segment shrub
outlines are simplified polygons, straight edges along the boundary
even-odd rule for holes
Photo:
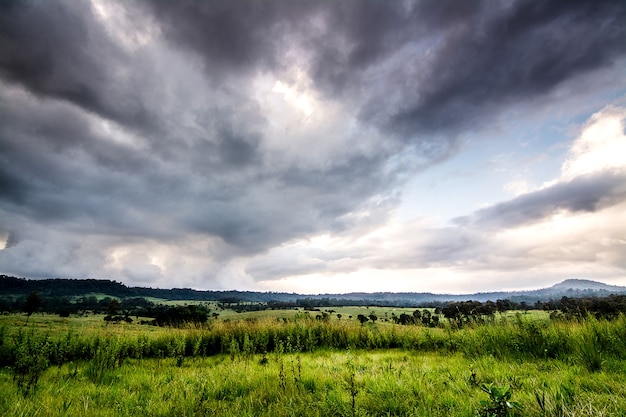
[[[481,390],[489,395],[489,399],[479,401],[482,407],[478,413],[478,417],[506,417],[513,416],[516,409],[521,409],[521,406],[517,402],[511,401],[512,393],[509,386],[497,387],[492,384],[481,384]]]
[[[11,368],[13,373],[13,381],[17,383],[18,387],[22,392],[25,397],[35,388],[42,373],[47,369],[49,364],[48,355],[49,345],[47,337],[39,337],[32,333],[26,334],[19,332],[16,339],[16,343],[14,351],[14,362]]]

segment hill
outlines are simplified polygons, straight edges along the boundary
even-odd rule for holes
[[[614,291],[623,292],[626,288],[625,287],[610,285],[595,281],[583,279],[568,279],[560,283],[554,285],[550,288],[554,290],[579,290],[586,291],[584,290],[607,291]]]

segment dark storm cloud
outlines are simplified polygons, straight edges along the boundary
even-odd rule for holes
[[[290,44],[301,42],[314,53],[313,72],[319,76],[318,82],[323,85],[327,81],[338,81],[328,86],[336,93],[352,76],[351,72],[372,65],[398,48],[428,30],[457,23],[480,11],[480,1],[400,2],[385,2],[366,0],[295,2],[288,0],[266,0],[247,2],[186,0],[178,2],[145,2],[155,10],[169,37],[178,44],[196,51],[204,57],[207,72],[223,75],[223,71],[247,72],[270,68],[274,69],[287,64],[284,55]]]
[[[626,199],[626,176],[622,173],[603,172],[595,174],[581,175],[567,182],[558,183],[546,188],[520,196],[512,200],[498,204],[478,211],[469,216],[455,219],[456,224],[483,227],[510,228],[537,222],[548,218],[563,211],[572,213],[585,212],[595,212],[622,202]]]
[[[7,93],[6,89],[1,93],[2,125],[0,132],[0,145],[3,170],[0,175],[6,188],[3,194],[3,208],[24,213],[39,221],[56,221],[84,216],[96,218],[104,225],[110,225],[106,219],[110,216],[109,221],[121,213],[115,208],[128,203],[129,194],[134,192],[127,188],[138,185],[127,175],[136,174],[143,175],[150,174],[146,159],[125,147],[110,141],[90,125],[89,117],[75,107],[63,103],[42,101],[18,91]]]
[[[409,80],[404,85],[408,87],[401,107],[391,113],[387,127],[409,137],[415,132],[454,127],[470,127],[480,121],[480,116],[497,106],[543,94],[564,81],[584,72],[610,64],[618,56],[622,56],[626,51],[626,6],[624,2],[567,1],[549,1],[545,2],[519,1],[502,10],[488,10],[495,3],[485,3],[485,13],[470,16],[445,32],[433,63],[420,83],[412,87]]]
[[[12,212],[20,212],[38,222],[74,227],[85,232],[173,239],[188,232],[198,232],[217,236],[243,251],[258,251],[299,235],[324,230],[340,230],[350,227],[350,222],[337,218],[363,204],[372,195],[385,192],[394,179],[379,172],[386,159],[381,155],[369,157],[353,155],[324,169],[310,169],[294,166],[278,172],[261,158],[260,145],[263,140],[264,120],[257,107],[240,91],[227,83],[206,91],[211,95],[196,116],[194,129],[189,129],[175,122],[184,116],[187,97],[175,95],[174,109],[166,109],[167,103],[145,101],[141,89],[162,90],[160,68],[152,69],[140,52],[134,60],[111,39],[85,3],[58,2],[54,3],[19,3],[4,16],[3,42],[11,47],[2,59],[3,80],[13,88],[4,92],[1,130],[3,209]],[[212,59],[229,68],[240,64],[253,69],[256,64],[237,60],[249,52],[235,52],[237,45],[244,47],[247,41],[229,45],[231,35],[223,34],[210,49]],[[137,135],[146,145],[140,149],[110,140],[108,133],[95,125],[101,120],[113,122],[123,133]],[[137,102],[152,118],[144,119],[116,104]],[[224,13],[231,13],[231,21],[240,15],[225,5],[205,3],[207,8],[221,6],[218,21],[224,21]],[[117,86],[114,75],[120,68],[129,73],[130,85]],[[48,30],[48,37],[32,30],[35,26]],[[79,97],[67,92],[82,90],[88,94]],[[110,103],[110,88],[120,96]],[[34,73],[22,72],[22,67],[33,68]],[[85,100],[92,95],[98,100]]]
[[[256,71],[259,67],[270,68],[276,65],[279,58],[281,42],[286,42],[285,25],[294,26],[297,20],[310,9],[316,7],[314,2],[273,1],[237,2],[222,0],[208,2],[191,0],[184,0],[179,2],[163,2],[145,1],[154,10],[166,34],[179,45],[197,51],[205,58],[206,71],[213,76],[224,77],[234,72],[240,76],[251,71]]]
[[[155,115],[150,113],[138,95],[127,94],[137,89],[136,81],[110,71],[116,66],[125,66],[131,58],[113,42],[96,19],[88,2],[75,2],[63,0],[41,2],[14,1],[0,12],[0,43],[2,50],[0,57],[0,73],[6,81],[18,84],[39,96],[61,98],[85,109],[127,125],[140,126],[154,122]]]
[[[0,209],[5,219],[0,232],[9,232],[11,250],[20,248],[20,228],[29,222],[56,229],[58,239],[65,232],[175,241],[193,232],[228,243],[236,254],[258,253],[295,238],[325,232],[340,232],[375,221],[350,215],[360,210],[383,219],[398,200],[396,190],[407,170],[426,167],[455,153],[458,129],[480,120],[486,124],[500,106],[546,94],[549,89],[584,72],[605,66],[625,53],[624,2],[516,2],[506,5],[477,1],[318,1],[258,0],[101,2],[100,6],[125,9],[131,22],[130,33],[142,24],[156,27],[145,43],[130,49],[124,42],[137,34],[120,32],[118,16],[109,17],[109,27],[89,1],[0,1]],[[322,106],[336,101],[353,127],[338,130],[328,142],[344,144],[347,150],[334,150],[319,160],[308,159],[308,142],[301,146],[302,159],[286,157],[268,146],[271,121],[252,91],[256,76],[271,74],[270,80],[293,81],[292,66],[307,74]],[[567,209],[576,210],[581,184],[553,188]],[[365,150],[351,144],[372,126],[382,138]],[[588,186],[592,204],[606,204],[602,197],[616,190],[615,184],[598,183],[600,192]],[[535,201],[515,200],[512,205],[535,207],[540,217],[552,196],[547,193]],[[515,223],[514,209],[504,205],[498,217]]]
[[[180,116],[165,109],[160,101],[146,102],[142,90],[162,90],[163,74],[156,69],[148,72],[141,54],[133,57],[119,47],[96,19],[87,2],[60,2],[16,2],[3,10],[0,16],[0,41],[3,47],[0,59],[0,73],[6,87],[3,92],[0,137],[2,168],[0,181],[4,211],[21,213],[39,222],[62,224],[69,222],[86,232],[147,236],[174,237],[182,233],[180,215],[187,212],[193,203],[206,212],[223,186],[217,174],[224,176],[255,160],[259,140],[252,127],[247,127],[229,107],[245,108],[246,100],[227,100],[218,104],[226,110],[209,112],[204,118],[210,121],[198,138],[178,137],[180,130],[167,121]],[[142,150],[110,140],[109,133],[95,125],[102,121],[113,123],[123,133],[137,134],[148,143]],[[195,202],[189,175],[201,173],[202,200]],[[250,184],[234,184],[242,195]],[[254,117],[244,114],[249,125],[254,126]],[[118,73],[131,74],[119,80]]]
[[[66,103],[55,101],[40,101],[25,92],[4,90],[1,101],[3,120],[0,136],[2,168],[0,172],[4,210],[25,215],[35,221],[89,233],[112,234],[120,236],[174,239],[186,233],[204,233],[219,237],[242,253],[259,251],[301,234],[314,233],[318,230],[342,230],[351,226],[351,222],[337,218],[362,204],[372,193],[383,192],[393,180],[372,168],[382,164],[379,156],[368,158],[355,156],[328,170],[307,170],[294,168],[284,171],[263,170],[262,161],[257,161],[259,138],[242,127],[219,123],[215,132],[207,131],[216,143],[200,137],[187,146],[174,147],[166,160],[111,140],[95,127],[91,116]]]
[[[209,74],[237,73],[271,69],[279,70],[290,63],[284,61],[285,47],[299,42],[310,57],[310,73],[317,87],[328,95],[356,100],[361,119],[406,139],[425,141],[424,134],[463,128],[482,122],[480,117],[497,110],[500,105],[544,94],[557,85],[584,72],[611,64],[615,58],[626,53],[626,4],[621,1],[518,1],[507,5],[491,2],[472,1],[412,2],[349,1],[331,2],[298,2],[269,0],[250,3],[221,1],[149,2],[168,23],[167,32],[174,41],[202,55]],[[391,69],[381,77],[372,76],[368,71],[382,65],[391,65]],[[395,56],[404,48],[414,48],[416,52]],[[438,155],[445,155],[448,144],[443,143]],[[426,46],[418,46],[423,41],[431,42]]]

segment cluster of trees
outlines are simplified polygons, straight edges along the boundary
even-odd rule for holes
[[[441,307],[436,307],[433,314],[428,310],[415,310],[412,315],[406,314],[391,317],[395,323],[406,325],[420,325],[435,327],[440,324],[440,314],[458,327],[468,323],[475,323],[493,320],[495,314],[513,310],[530,310],[530,306],[524,302],[518,303],[505,299],[494,302],[490,301],[483,303],[476,301],[469,301],[451,302]],[[545,303],[536,302],[532,308],[542,310],[551,311],[550,318],[555,319],[581,319],[593,314],[596,318],[613,319],[626,312],[626,295],[610,295],[605,297],[593,297],[571,298],[565,296],[558,300],[551,300]]]
[[[458,326],[470,323],[482,322],[492,319],[497,312],[502,313],[511,310],[526,310],[530,309],[529,305],[524,302],[517,303],[508,299],[498,299],[496,302],[490,301],[482,302],[473,300],[443,303],[442,305],[435,307],[434,312],[428,309],[416,310],[410,315],[405,313],[392,317],[395,323],[405,325],[421,325],[431,327],[439,327],[442,316]],[[542,309],[544,304],[536,303],[534,308]]]
[[[165,326],[178,327],[193,324],[201,325],[207,322],[211,314],[211,309],[203,305],[195,305],[171,306],[159,304],[160,305],[153,305],[140,311],[134,311],[135,314],[144,318],[151,318],[154,320],[142,320],[140,324],[147,324],[159,326]],[[121,303],[117,300],[112,300],[108,309],[108,314],[103,320],[117,322],[121,321],[132,322],[131,312],[122,308],[123,303]],[[219,313],[213,313],[212,317],[218,317]]]
[[[558,300],[544,303],[544,309],[552,311],[551,318],[556,319],[578,319],[583,318],[591,314],[598,318],[610,319],[614,319],[621,313],[626,313],[626,295],[610,295],[606,297],[596,297],[570,298],[565,296]]]
[[[435,327],[439,326],[441,310],[438,306],[434,311],[434,315],[430,310],[426,309],[422,310],[416,309],[411,315],[404,313],[398,316],[394,315],[392,317],[395,323],[405,325],[421,325],[431,327]]]
[[[110,314],[110,306],[113,301],[119,303],[120,309],[125,311],[132,315],[141,315],[146,311],[155,306],[155,304],[141,297],[133,297],[121,299],[121,301],[111,297],[106,297],[98,299],[96,296],[87,296],[79,297],[73,300],[68,297],[60,296],[44,296],[35,290],[26,296],[20,297],[0,297],[0,311],[12,312],[21,311],[31,314],[38,311],[54,314],[58,314],[67,318],[70,314],[84,314],[89,312],[97,314]]]
[[[0,275],[0,293],[5,294],[26,295],[35,291],[42,295],[54,295],[60,297],[69,297],[92,293],[103,293],[118,297],[126,297],[134,295],[130,289],[120,282],[108,280],[92,279],[53,279],[31,280],[3,275]]]
[[[41,296],[38,292],[34,291],[27,296],[13,299],[0,298],[0,310],[5,311],[23,311],[29,316],[37,312],[44,312],[52,314],[58,314],[62,317],[68,317],[72,314],[84,314],[90,312],[96,314],[106,314],[104,320],[108,322],[117,322],[121,321],[132,322],[131,316],[147,318],[152,318],[152,321],[143,320],[143,324],[152,324],[160,326],[178,326],[188,323],[194,323],[201,324],[206,323],[210,316],[217,317],[218,313],[211,313],[211,309],[204,305],[172,306],[154,303],[141,297],[132,297],[119,300],[115,298],[107,297],[100,299],[94,296],[85,296],[73,301],[66,297],[49,297]]]
[[[218,303],[218,306],[223,309],[230,309],[234,311],[239,313],[246,312],[259,311],[263,311],[269,309],[268,305],[264,303],[242,303],[230,304]]]
[[[187,306],[159,306],[159,308],[154,311],[154,324],[158,326],[174,326],[172,327],[182,326],[188,324],[203,324],[208,321],[211,310],[205,306],[199,305],[189,305]]]

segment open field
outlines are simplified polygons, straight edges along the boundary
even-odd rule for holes
[[[255,317],[253,313],[236,314],[243,320],[215,320],[206,326],[178,329],[125,323],[105,324],[101,316],[61,318],[50,315],[8,315],[0,317],[0,391],[0,415],[47,416],[198,416],[202,415],[307,416],[468,416],[487,415],[483,403],[490,398],[480,387],[491,382],[496,387],[510,387],[512,399],[521,406],[512,416],[626,416],[626,316],[609,321],[590,318],[580,322],[554,322],[539,314],[505,315],[493,323],[461,327],[432,328],[383,322],[360,324],[355,320],[335,319],[324,322],[301,313],[288,317]]]
[[[217,309],[216,303],[171,301],[162,303],[166,305],[190,305],[199,304],[208,305],[212,311],[218,313],[220,320],[261,320],[279,318],[293,319],[297,316],[307,315],[312,318],[323,313],[327,313],[330,321],[356,321],[356,317],[360,314],[367,316],[373,313],[378,317],[377,324],[391,324],[392,315],[412,314],[417,308],[348,306],[332,307],[323,307],[316,311],[306,311],[302,308],[285,310],[269,310],[237,312],[229,309]],[[48,328],[52,330],[67,330],[71,329],[85,331],[91,331],[100,327],[107,327],[103,320],[104,314],[72,315],[68,318],[62,318],[55,314],[49,314],[35,313],[28,319],[26,315],[20,314],[0,315],[0,325],[5,324],[13,326],[25,325],[28,321],[32,326],[44,329]],[[513,311],[508,311],[502,314],[498,313],[496,317],[500,319],[504,318],[513,320],[517,314],[522,314],[524,318],[542,321],[549,321],[549,311],[531,310],[524,313]],[[131,331],[145,329],[146,325],[137,330],[137,324],[124,326],[120,325],[126,330]],[[420,312],[427,309],[433,313],[434,309],[419,308]],[[336,315],[341,314],[341,319]]]
[[[298,314],[306,313],[314,317],[323,313],[328,313],[331,320],[344,320],[355,319],[360,314],[367,316],[374,313],[382,323],[386,319],[391,319],[393,314],[398,315],[403,313],[411,315],[416,308],[387,307],[345,306],[335,306],[333,307],[320,307],[316,310],[311,311],[307,311],[302,308],[287,310],[268,310],[244,312],[239,313],[229,309],[217,311],[220,315],[220,318],[239,319],[254,318],[259,319],[271,317],[281,317],[291,318]],[[435,309],[426,309],[432,312]],[[341,319],[336,315],[341,314]],[[425,309],[419,309],[420,311]]]

